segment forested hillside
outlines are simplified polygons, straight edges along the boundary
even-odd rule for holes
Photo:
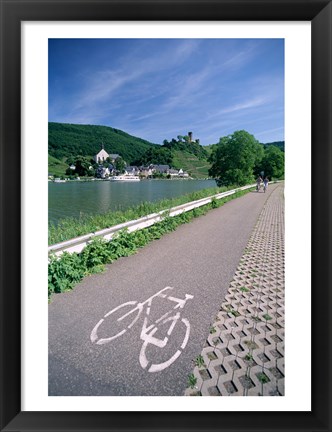
[[[190,141],[188,136],[179,136],[175,139],[169,141],[165,139],[163,145],[149,150],[140,158],[135,163],[136,165],[159,164],[167,164],[176,169],[182,169],[190,174],[190,176],[194,178],[203,178],[208,177],[208,171],[211,165],[208,161],[209,154],[204,147],[194,140]]]
[[[162,145],[158,145],[137,137],[132,136],[120,130],[104,126],[66,124],[49,122],[49,141],[48,145],[49,159],[49,174],[59,176],[64,175],[71,159],[81,156],[91,158],[99,152],[103,143],[107,153],[112,154],[118,154],[130,165],[168,164],[172,167],[179,169],[181,168],[189,173],[194,177],[207,177],[210,165],[207,160],[208,154],[204,147],[194,141],[189,143],[183,136],[178,140],[173,139],[169,143],[166,139]]]
[[[71,159],[83,157],[90,159],[99,152],[103,143],[106,153],[113,154],[119,154],[128,165],[145,166],[151,164],[166,164],[177,169],[181,168],[195,178],[208,177],[211,166],[212,154],[217,151],[218,144],[212,144],[208,146],[201,146],[198,141],[189,140],[189,136],[178,136],[177,139],[164,140],[163,145],[154,144],[146,140],[132,136],[123,131],[111,127],[90,125],[81,125],[57,123],[49,123],[49,141],[48,145],[49,161],[49,175],[64,176]],[[284,141],[273,142],[264,144],[257,141],[265,151],[270,149],[269,154],[273,154],[273,147],[284,152]]]
[[[277,141],[275,142],[265,143],[263,144],[265,147],[272,146],[270,145],[277,147],[281,150],[284,151],[284,143],[285,145],[284,141]]]
[[[261,143],[264,147],[265,148],[266,148],[272,145],[273,146],[277,147],[281,150],[284,151],[285,142],[283,141],[274,141],[276,142]],[[212,145],[205,146],[205,149],[210,155],[213,149],[217,144],[210,144]]]
[[[129,163],[141,157],[148,149],[158,145],[130,135],[120,130],[111,127],[90,125],[81,125],[57,123],[49,122],[48,145],[48,149],[49,155],[61,161],[65,161],[68,157],[77,156],[85,156],[92,157],[100,151],[102,142],[106,151],[110,154],[119,154]]]

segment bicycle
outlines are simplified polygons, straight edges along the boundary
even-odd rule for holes
[[[182,323],[185,329],[184,337],[180,347],[169,359],[161,363],[152,363],[148,369],[148,372],[159,372],[170,366],[181,354],[185,348],[189,339],[190,329],[190,324],[187,318],[182,318],[180,310],[184,308],[187,301],[193,299],[194,295],[185,294],[185,298],[181,299],[164,294],[164,291],[173,290],[173,287],[166,287],[143,302],[131,301],[121,304],[107,313],[103,317],[92,330],[90,337],[91,342],[99,345],[103,345],[109,343],[123,335],[134,326],[144,310],[146,315],[143,322],[140,338],[143,342],[139,357],[139,361],[142,368],[146,369],[150,363],[147,358],[146,350],[150,344],[162,349],[166,346],[174,329],[178,322]],[[153,300],[158,297],[166,299],[177,304],[151,324],[149,320],[150,313]],[[108,337],[99,337],[98,332],[100,326],[108,321],[108,326],[110,318],[115,319],[111,327],[116,333]],[[170,323],[166,336],[162,339],[154,336],[161,325]],[[122,315],[122,309],[131,306],[136,306],[127,312]],[[173,315],[171,315],[175,309],[180,309]],[[119,313],[120,317],[116,317]],[[133,318],[130,317],[134,314]]]

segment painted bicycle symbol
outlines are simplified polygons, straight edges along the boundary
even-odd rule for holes
[[[182,318],[182,311],[185,306],[187,301],[193,299],[193,295],[186,294],[184,299],[177,298],[164,293],[174,288],[166,287],[143,302],[131,301],[121,304],[107,313],[96,325],[93,329],[90,336],[91,342],[100,345],[109,343],[123,335],[135,325],[144,310],[145,315],[140,335],[140,338],[143,342],[140,353],[139,358],[140,365],[149,372],[158,372],[167,368],[179,357],[186,346],[189,338],[190,330],[190,324],[187,318]],[[152,345],[161,349],[167,345],[176,326],[181,330],[180,346],[173,355],[165,361],[158,363],[153,363],[147,359],[147,348]],[[168,299],[176,305],[151,323],[151,308],[154,298]],[[156,333],[160,333],[160,329],[166,323],[167,332],[165,337],[161,338],[156,337]],[[97,334],[103,333],[103,338]]]

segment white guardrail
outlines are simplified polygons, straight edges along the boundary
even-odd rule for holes
[[[56,244],[52,245],[48,247],[48,253],[53,253],[59,257],[63,252],[74,253],[74,252],[79,253],[95,238],[99,237],[110,241],[114,235],[126,228],[130,232],[146,228],[162,220],[165,213],[171,217],[172,217],[210,203],[213,198],[220,199],[228,196],[234,194],[239,191],[248,189],[256,186],[255,184],[245,186],[224,192],[201,199],[183,204],[178,206],[145,216],[135,220],[126,222],[118,225],[91,233]]]

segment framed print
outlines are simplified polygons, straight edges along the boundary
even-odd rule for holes
[[[329,408],[331,381],[330,351],[331,347],[330,297],[331,271],[331,75],[331,1],[282,1],[154,1],[36,1],[1,0],[1,10],[1,341],[1,430],[94,430],[198,430],[290,430],[331,431]],[[150,371],[151,384],[161,389],[159,393],[128,393],[122,396],[96,390],[88,379],[82,392],[72,392],[70,385],[73,375],[79,381],[85,371],[94,367],[94,362],[103,361],[104,370],[112,370],[112,360],[95,351],[90,342],[103,346],[113,338],[100,337],[99,332],[105,319],[120,309],[116,304],[104,317],[96,315],[85,350],[74,352],[74,347],[80,336],[80,326],[75,322],[74,336],[67,339],[53,338],[50,351],[60,349],[47,358],[49,320],[43,292],[47,276],[47,202],[50,198],[45,187],[47,126],[52,119],[60,92],[53,70],[79,68],[79,57],[71,56],[67,41],[90,41],[91,72],[94,62],[103,61],[103,53],[97,54],[98,41],[116,40],[117,44],[109,48],[110,65],[117,62],[116,53],[127,53],[128,63],[122,63],[123,76],[117,76],[119,86],[125,82],[123,97],[133,91],[124,69],[130,67],[135,77],[141,74],[135,42],[144,39],[163,42],[149,45],[169,67],[173,55],[174,66],[186,59],[192,70],[192,76],[169,103],[178,106],[194,92],[203,99],[207,93],[199,92],[199,84],[207,78],[212,79],[211,68],[218,67],[217,51],[211,51],[211,57],[200,57],[192,46],[200,39],[203,52],[211,40],[230,40],[241,55],[253,45],[239,46],[242,40],[258,41],[264,46],[266,58],[285,69],[285,80],[270,82],[270,88],[262,82],[252,87],[252,92],[220,111],[221,116],[244,109],[260,106],[263,100],[254,91],[264,88],[266,99],[271,91],[283,104],[283,85],[286,99],[285,110],[286,148],[289,141],[291,149],[286,151],[286,309],[285,389],[281,386],[265,394],[252,392],[252,398],[218,398],[219,386],[194,395],[202,398],[165,396],[157,373],[184,357],[182,353],[189,339],[190,320],[181,315],[163,315],[157,322],[168,323],[181,324],[184,334],[174,355],[164,361],[152,363],[147,360],[150,341],[159,346],[145,319],[141,335],[143,342],[139,357],[141,368]],[[125,300],[122,306],[136,306],[139,316],[147,304],[147,317],[155,297],[165,298],[164,290],[159,291],[141,303]],[[69,367],[64,361],[61,367],[53,360],[62,361],[61,344],[70,350],[82,368]],[[106,91],[98,82],[99,76],[86,102],[91,105],[105,102],[95,94]],[[62,320],[71,323],[71,312],[60,306],[51,324],[56,328]],[[183,301],[175,295],[167,297],[181,311],[195,297],[187,292]],[[76,82],[67,80],[68,111],[80,113],[80,103],[69,106],[69,94],[76,89]],[[178,136],[178,143],[196,143],[196,136],[189,132],[187,137]],[[161,94],[147,95],[143,82],[137,97],[158,98]],[[90,307],[89,299],[84,306],[76,306],[83,318]],[[146,119],[157,113],[142,112],[139,119]],[[205,67],[195,74],[195,62],[202,63]],[[261,385],[270,375],[256,376]],[[83,44],[74,49],[86,56]],[[63,57],[70,58],[71,62],[61,64]],[[158,69],[151,68],[151,81]],[[187,40],[189,44],[177,45],[179,40]],[[250,73],[248,69],[241,79],[245,80]],[[119,273],[119,277],[128,278],[128,273]],[[265,68],[257,59],[256,67]],[[48,79],[55,83],[51,90]],[[266,313],[265,322],[272,318]]]

